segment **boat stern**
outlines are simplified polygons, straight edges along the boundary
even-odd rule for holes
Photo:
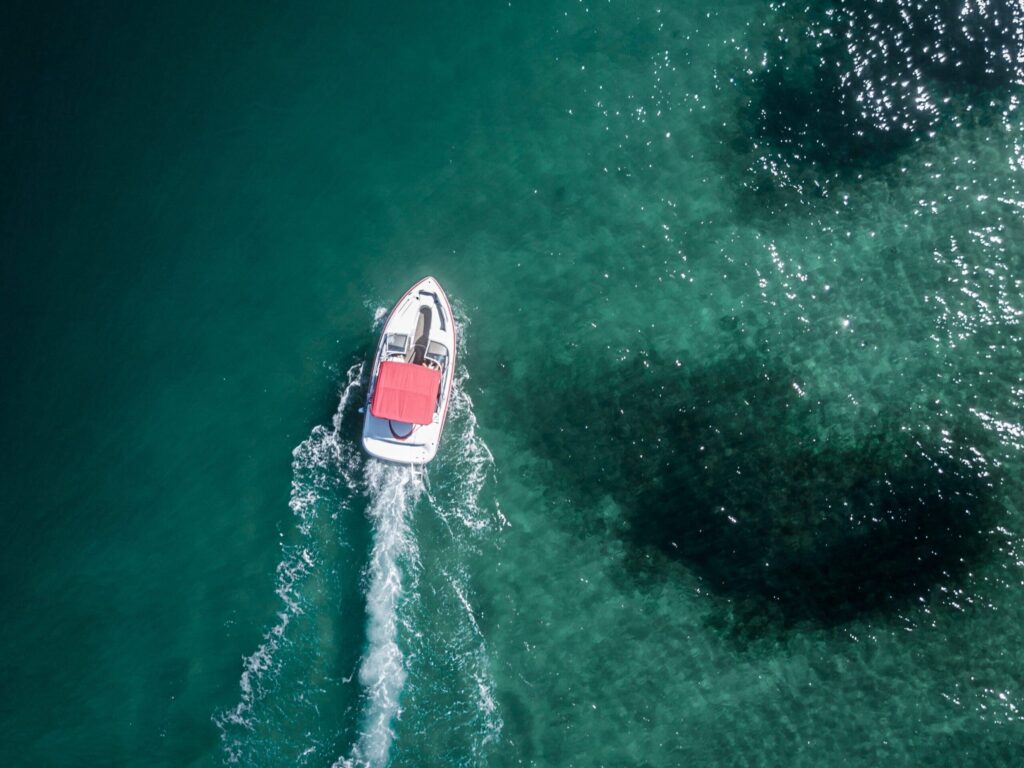
[[[365,451],[371,456],[380,460],[392,463],[406,465],[422,465],[431,461],[437,453],[437,443],[414,443],[404,442],[396,438],[372,434],[363,434],[362,444]],[[385,431],[389,425],[384,422]]]

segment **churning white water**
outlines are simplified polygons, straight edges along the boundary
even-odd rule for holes
[[[215,716],[227,761],[253,765],[278,764],[289,756],[298,765],[316,764],[335,749],[334,768],[377,768],[390,764],[398,728],[408,726],[402,708],[409,708],[414,728],[446,729],[447,718],[458,716],[475,724],[459,731],[463,750],[476,765],[482,750],[500,736],[502,721],[495,702],[485,639],[476,619],[471,575],[467,568],[467,552],[487,541],[490,534],[507,524],[497,508],[480,503],[481,492],[493,471],[493,457],[478,433],[464,368],[457,372],[442,451],[427,470],[387,464],[365,457],[358,443],[358,408],[366,386],[366,365],[360,362],[347,370],[337,410],[330,424],[318,426],[293,450],[290,507],[297,525],[277,567],[276,590],[281,602],[276,622],[266,631],[258,648],[243,660],[238,704]],[[342,647],[326,646],[317,629],[330,621],[345,629],[344,647],[359,642],[360,626],[337,615],[337,584],[352,583],[359,573],[367,620],[357,675],[318,679],[316,669]],[[450,674],[439,683],[457,699],[443,710],[416,708],[438,683],[417,659],[443,657]],[[368,559],[363,562],[343,533],[364,513],[372,529]],[[417,532],[424,524],[434,532],[429,549],[429,598],[420,595],[421,555]],[[338,703],[333,712],[354,711],[348,725],[324,713],[324,696]],[[344,700],[356,695],[357,710],[349,710]]]
[[[374,524],[374,544],[368,569],[367,612],[367,649],[359,670],[359,680],[366,692],[366,703],[359,735],[350,756],[336,762],[335,766],[381,766],[386,764],[394,734],[393,723],[400,711],[400,698],[406,677],[404,658],[398,643],[400,602],[411,595],[408,588],[415,577],[418,552],[409,524],[409,516],[424,489],[422,476],[410,467],[391,466],[371,459],[366,466],[366,486],[371,498],[368,514]]]

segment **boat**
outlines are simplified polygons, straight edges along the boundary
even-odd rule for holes
[[[396,304],[386,319],[373,364],[362,436],[363,447],[370,456],[392,463],[421,466],[432,460],[437,452],[452,394],[456,357],[457,329],[449,301],[437,280],[428,276],[411,287]]]

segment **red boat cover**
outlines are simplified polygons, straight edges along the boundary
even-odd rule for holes
[[[371,408],[372,416],[399,422],[425,425],[431,423],[437,402],[441,374],[439,370],[416,364],[390,361],[385,361],[381,364]]]

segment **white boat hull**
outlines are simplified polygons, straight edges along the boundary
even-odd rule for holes
[[[457,329],[450,304],[439,283],[433,277],[427,277],[412,286],[392,309],[384,325],[372,368],[362,436],[363,448],[372,456],[385,461],[407,465],[423,465],[432,460],[437,453],[453,388],[456,358]],[[381,363],[386,360],[422,363],[440,368],[441,372],[437,402],[429,424],[416,424],[397,422],[372,415],[372,410]]]

